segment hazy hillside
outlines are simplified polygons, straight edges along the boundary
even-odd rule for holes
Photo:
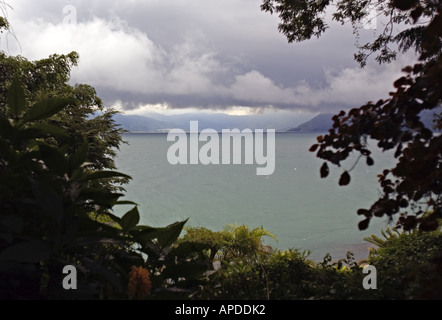
[[[327,132],[332,126],[332,122],[331,117],[332,119],[333,114],[319,114],[312,119],[296,127],[289,130],[287,131],[294,132]]]
[[[312,114],[300,114],[289,112],[274,112],[276,113],[238,116],[217,113],[213,114],[209,113],[203,113],[172,115],[149,114],[148,116],[116,114],[113,119],[122,126],[121,127],[131,132],[163,132],[173,128],[179,128],[188,131],[190,122],[197,120],[200,130],[207,128],[218,130],[237,128],[241,130],[248,128],[253,130],[256,129],[274,129],[277,131],[302,132],[328,132],[332,125],[332,118],[334,114],[320,114],[312,117]],[[422,112],[421,117],[423,122],[428,128],[432,128],[433,113],[441,113],[442,108],[435,110]]]
[[[290,132],[328,132],[330,128],[332,128],[333,121],[331,119],[334,114],[319,114],[310,120],[301,124],[298,126],[288,130]],[[425,110],[420,114],[421,120],[425,125],[427,127],[434,130],[433,125],[434,114],[442,113],[442,106],[434,110]]]
[[[285,131],[294,125],[302,123],[311,118],[312,114],[303,114],[282,111],[265,114],[241,115],[231,115],[220,113],[202,113],[171,115],[164,115],[152,113],[146,116],[118,114],[114,116],[115,121],[121,125],[125,129],[132,132],[158,132],[165,131],[172,128],[177,128],[189,131],[190,121],[198,121],[199,130],[210,128],[219,131],[223,129],[232,129],[237,128],[241,130],[248,128],[253,130],[258,129],[274,129],[277,131]]]
[[[177,125],[177,127],[185,130],[189,130],[189,121],[198,121],[199,129],[210,128],[219,131],[223,129],[231,129],[236,128],[242,130],[247,128],[252,130],[259,129],[274,129],[277,131],[285,131],[295,125],[300,124],[311,118],[313,114],[307,113],[298,113],[286,111],[281,111],[277,112],[271,112],[262,114],[240,115],[230,115],[222,113],[193,113],[174,115],[148,114],[147,116],[158,120],[171,122]]]
[[[117,114],[112,118],[123,128],[131,132],[153,132],[164,131],[168,129],[176,127],[174,123],[156,120],[152,118],[136,115],[129,115]]]

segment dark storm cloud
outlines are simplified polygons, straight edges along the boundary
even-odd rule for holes
[[[233,106],[246,106],[256,108],[271,106],[275,108],[320,111],[353,106],[386,96],[393,80],[401,69],[395,64],[382,68],[371,66],[361,70],[352,60],[355,47],[351,28],[334,25],[321,39],[315,39],[299,44],[287,44],[286,40],[277,30],[278,18],[259,11],[260,0],[229,0],[217,1],[201,0],[183,1],[179,0],[79,1],[42,1],[16,0],[10,19],[22,48],[22,54],[30,59],[39,59],[54,53],[66,53],[74,50],[80,53],[80,65],[72,71],[73,82],[89,83],[95,87],[104,101],[111,105],[118,100],[122,108],[135,109],[140,106],[160,103],[172,108],[224,109]],[[68,25],[62,23],[69,11],[63,11],[68,6],[75,8],[76,23]]]

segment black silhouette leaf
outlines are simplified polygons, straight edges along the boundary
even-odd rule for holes
[[[325,178],[327,177],[329,173],[329,169],[327,163],[326,164],[325,161],[321,167],[320,172],[321,178]]]
[[[368,218],[366,219],[365,219],[359,222],[358,226],[359,230],[366,230],[368,227],[370,219]]]
[[[346,171],[344,171],[341,176],[339,181],[339,185],[342,186],[348,185],[350,182],[350,176],[348,172]]]

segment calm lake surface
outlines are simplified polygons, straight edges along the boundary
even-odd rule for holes
[[[276,133],[275,156],[275,169],[273,175],[263,176],[256,175],[257,164],[191,165],[178,164],[170,165],[167,158],[167,151],[175,143],[167,140],[167,134],[124,134],[123,139],[129,143],[121,146],[116,162],[119,171],[131,175],[133,179],[126,187],[127,192],[124,199],[138,203],[141,216],[141,224],[159,227],[189,218],[187,226],[201,226],[214,230],[220,230],[227,224],[245,224],[251,227],[263,227],[277,236],[278,242],[266,238],[265,243],[281,249],[295,248],[312,251],[310,258],[321,260],[328,251],[334,259],[344,257],[347,250],[363,252],[367,244],[363,238],[372,234],[379,235],[381,230],[387,227],[387,221],[382,218],[374,219],[367,231],[362,232],[358,230],[357,223],[363,219],[355,214],[358,208],[369,208],[379,195],[377,175],[394,163],[391,156],[378,151],[374,151],[375,166],[367,167],[363,158],[351,173],[352,180],[348,186],[340,187],[337,183],[342,170],[351,168],[355,160],[347,161],[341,169],[330,165],[330,175],[325,179],[320,178],[319,169],[323,162],[308,150],[316,141],[317,133]],[[132,207],[128,206],[118,206],[116,214],[121,215]]]

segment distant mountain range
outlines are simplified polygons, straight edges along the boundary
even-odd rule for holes
[[[137,115],[131,115],[115,114],[113,117],[116,123],[117,123],[124,129],[134,133],[139,132],[147,132],[145,133],[153,132],[158,132],[177,127],[172,122],[161,121],[148,117],[141,116]]]
[[[332,118],[334,114],[330,113],[317,115],[307,114],[300,114],[292,112],[275,113],[250,115],[244,116],[235,116],[219,113],[212,114],[206,113],[171,115],[164,115],[152,113],[147,116],[118,114],[114,115],[114,119],[122,128],[134,133],[138,133],[167,132],[169,129],[178,128],[188,132],[190,121],[198,120],[199,130],[210,128],[219,131],[223,129],[232,129],[237,128],[241,130],[246,128],[253,129],[274,129],[280,132],[298,132],[302,133],[313,132],[328,132],[333,123]],[[435,110],[421,112],[421,118],[424,124],[429,128],[433,128],[433,114],[442,112],[442,107]]]
[[[190,121],[198,121],[198,126],[199,130],[210,128],[219,131],[223,129],[232,129],[236,128],[240,130],[248,128],[252,130],[259,129],[273,129],[284,132],[296,125],[311,119],[312,114],[303,114],[285,111],[264,114],[244,115],[239,116],[220,113],[200,113],[172,115],[164,115],[152,113],[145,116],[135,115],[116,114],[113,119],[124,129],[134,133],[166,132],[170,129],[175,128],[182,129],[188,132]]]
[[[326,132],[331,128],[333,123],[332,118],[334,114],[319,114],[310,120],[294,128],[287,130],[290,132]]]
[[[332,127],[333,123],[332,118],[335,114],[319,114],[310,120],[294,128],[287,130],[290,132],[328,132]],[[442,106],[434,110],[425,110],[421,112],[420,116],[422,121],[427,128],[433,129],[433,124],[434,114],[442,113]]]

